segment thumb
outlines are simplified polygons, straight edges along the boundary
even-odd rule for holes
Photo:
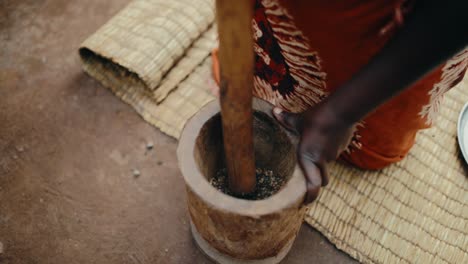
[[[298,161],[306,179],[307,185],[307,192],[304,203],[308,204],[316,200],[319,194],[320,189],[323,184],[322,172],[320,166],[313,161],[307,154],[301,153],[299,150],[298,157]]]
[[[291,113],[282,110],[281,108],[275,107],[273,110],[273,114],[276,120],[284,127],[289,130],[293,132],[298,133],[298,125],[300,116],[299,114]]]

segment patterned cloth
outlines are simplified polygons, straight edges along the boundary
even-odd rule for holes
[[[266,100],[279,107],[291,112],[301,112],[321,101],[348,80],[373,57],[404,24],[404,19],[411,13],[412,1],[296,1],[256,0],[253,24],[255,60],[254,85],[254,95]],[[382,105],[359,124],[348,151],[342,154],[343,159],[359,167],[369,169],[378,169],[401,160],[414,144],[416,133],[420,130],[429,127],[434,119],[444,93],[462,80],[468,64],[468,50],[465,49],[443,65],[437,68],[399,95]],[[219,80],[219,70],[214,62],[215,79]],[[296,25],[307,25],[300,28]],[[213,56],[216,61],[218,56]]]

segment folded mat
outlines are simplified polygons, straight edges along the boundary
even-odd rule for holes
[[[80,54],[86,65],[93,65],[85,71],[93,71],[92,67],[97,64],[105,65],[109,64],[123,67],[124,71],[134,76],[135,84],[144,89],[148,96],[159,104],[177,84],[182,80],[204,59],[208,56],[211,49],[216,45],[215,30],[213,26],[214,14],[214,4],[212,0],[179,0],[175,1],[153,0],[135,0],[115,16],[82,44],[80,48]]]
[[[456,143],[456,122],[458,113],[468,98],[467,79],[447,94],[438,122],[432,128],[420,133],[413,149],[403,161],[380,171],[363,171],[335,163],[330,168],[331,180],[316,202],[310,206],[305,220],[324,235],[339,248],[364,263],[468,263],[468,171],[463,166]],[[217,45],[213,24],[213,0],[168,1],[160,0],[135,0],[82,44],[80,51],[84,70],[114,92],[119,97],[133,107],[147,121],[171,136],[178,138],[185,122],[205,104],[214,99],[208,88],[211,76],[210,50]]]

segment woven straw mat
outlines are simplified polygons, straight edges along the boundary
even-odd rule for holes
[[[217,45],[215,30],[213,26],[214,16],[214,0],[179,0],[175,1],[155,0],[134,0],[90,37],[81,45],[80,50],[81,57],[87,66],[86,72],[94,72],[94,64],[110,64],[123,67],[126,72],[135,76],[139,82],[134,84],[144,88],[146,95],[157,103],[163,101],[170,92],[199,64],[209,55],[211,50]]]
[[[432,128],[419,132],[415,145],[404,160],[381,171],[364,171],[334,163],[330,169],[330,184],[324,189],[319,198],[309,209],[305,220],[322,233],[339,248],[364,263],[468,263],[468,169],[464,163],[456,141],[458,115],[464,105],[468,100],[468,77],[463,82],[446,94],[437,120]]]
[[[468,169],[464,167],[456,141],[456,125],[458,113],[468,98],[468,78],[448,93],[440,110],[439,118],[434,127],[419,133],[415,146],[403,161],[380,171],[363,171],[335,163],[330,168],[331,180],[329,186],[324,188],[318,200],[309,207],[305,221],[321,232],[339,248],[358,260],[365,263],[468,263]],[[83,43],[80,51],[84,70],[114,92],[119,97],[133,107],[144,119],[172,137],[178,138],[186,121],[204,105],[215,98],[208,89],[211,76],[211,61],[209,55],[211,49],[217,45],[215,30],[213,26],[213,2],[209,0],[172,1],[158,0],[137,0],[132,2],[123,10]]]

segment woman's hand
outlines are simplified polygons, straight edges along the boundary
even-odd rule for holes
[[[318,196],[320,187],[328,185],[327,163],[336,159],[339,155],[349,144],[353,134],[353,125],[342,120],[325,104],[320,104],[300,114],[287,113],[278,108],[273,109],[273,113],[276,119],[287,129],[300,136],[297,156],[299,164],[307,180],[307,193],[305,203],[309,203],[315,200]]]

